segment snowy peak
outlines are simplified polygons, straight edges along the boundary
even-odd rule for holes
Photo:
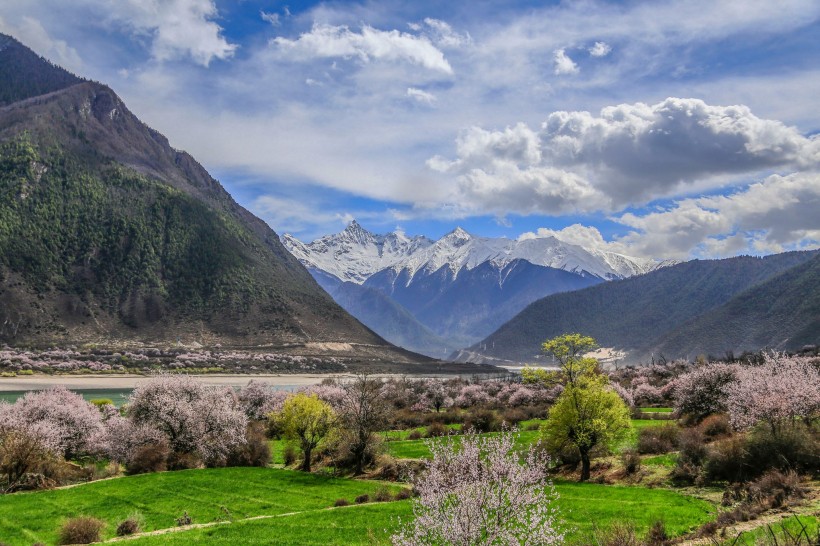
[[[516,260],[525,260],[535,265],[564,270],[586,277],[595,277],[605,280],[619,279],[641,274],[675,263],[636,258],[596,249],[589,249],[551,237],[516,240],[475,236],[458,227],[435,242],[425,237],[409,237],[401,231],[380,235],[373,234],[353,220],[340,234],[325,236],[306,245],[286,233],[282,239],[283,243],[304,265],[325,271],[344,281],[351,281],[360,284],[373,274],[384,269],[391,268],[397,273],[405,272],[409,283],[419,271],[431,273],[447,266],[455,275],[464,268],[470,270],[488,261],[500,269]]]
[[[321,270],[342,280],[362,284],[371,274],[392,266],[395,263],[432,244],[430,240],[423,236],[407,237],[401,230],[383,235],[375,234],[362,227],[357,221],[353,220],[341,233],[324,236],[308,244],[303,243],[289,234],[282,235],[282,242],[305,266]]]

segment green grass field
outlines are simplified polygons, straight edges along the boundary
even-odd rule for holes
[[[644,407],[639,409],[643,413],[672,413],[674,410],[674,408],[654,407]]]
[[[791,516],[779,523],[768,526],[762,526],[751,531],[744,532],[738,537],[734,537],[720,544],[727,546],[755,546],[759,540],[770,540],[773,532],[778,544],[785,544],[786,534],[793,537],[800,535],[805,546],[810,546],[818,542],[812,542],[820,538],[820,519],[816,516],[808,516],[802,515],[798,517]],[[803,532],[803,526],[808,534],[808,540]]]
[[[202,544],[225,545],[277,544],[286,545],[362,545],[387,542],[390,535],[397,526],[399,518],[406,519],[411,516],[410,500],[327,509],[311,510],[268,518],[245,521],[154,536],[147,536],[128,543],[137,546]],[[633,520],[639,532],[645,532],[654,521],[662,518],[670,534],[678,535],[711,518],[715,510],[707,503],[666,490],[570,483],[556,483],[563,515],[570,532],[570,542],[576,544],[588,544],[588,538],[595,528],[604,528],[616,521],[627,519]]]
[[[228,517],[222,506],[236,519],[328,508],[340,497],[352,502],[359,494],[372,493],[383,485],[376,482],[332,478],[281,469],[247,468],[222,468],[149,474],[99,481],[64,489],[0,496],[0,540],[10,544],[28,545],[38,541],[54,545],[59,525],[65,518],[82,515],[100,518],[107,522],[106,536],[113,536],[117,523],[137,510],[145,517],[146,531],[173,527],[177,518],[187,511],[195,523],[205,523]]]

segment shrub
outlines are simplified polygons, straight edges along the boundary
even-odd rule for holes
[[[344,498],[340,498],[335,501],[334,506],[336,507],[340,507],[349,506],[350,502]]]
[[[356,504],[362,504],[367,503],[371,500],[368,494],[363,494],[358,496],[354,499]]]
[[[271,463],[271,453],[270,446],[266,439],[264,423],[258,422],[252,422],[248,426],[246,434],[246,442],[235,447],[228,456],[226,462],[227,466],[265,467]]]
[[[376,473],[380,479],[394,481],[399,479],[401,471],[399,465],[394,457],[386,454],[378,456],[376,463]]]
[[[185,511],[182,516],[176,519],[176,525],[179,526],[184,526],[191,525],[192,523],[192,519],[189,515],[187,511]]]
[[[469,413],[463,424],[463,430],[473,430],[481,433],[492,432],[500,430],[501,423],[494,411],[487,409],[480,408],[474,410]]]
[[[749,475],[745,462],[747,458],[746,449],[746,438],[742,435],[737,435],[714,443],[708,450],[704,462],[705,478],[710,481],[740,481],[746,479]]]
[[[656,520],[651,526],[647,534],[645,542],[647,546],[662,546],[666,544],[669,538],[666,531],[664,522],[660,520]]]
[[[724,414],[716,414],[706,417],[699,426],[702,433],[708,439],[713,439],[731,434],[732,430],[728,415]]]
[[[630,523],[615,523],[605,530],[598,530],[595,534],[595,544],[598,546],[639,546],[639,542],[635,532],[634,525]]]
[[[379,487],[374,494],[373,499],[376,502],[387,502],[392,500],[392,496],[389,490],[385,487]]]
[[[693,428],[681,432],[679,440],[679,453],[676,465],[670,476],[673,481],[677,483],[685,483],[690,484],[694,483],[699,479],[701,467],[707,455],[707,448],[705,444],[703,436],[699,429]]]
[[[638,452],[645,454],[663,454],[675,450],[679,443],[680,435],[680,430],[677,425],[666,425],[642,428],[638,432]]]
[[[799,475],[793,471],[785,472],[781,472],[777,470],[770,470],[758,479],[747,486],[747,496],[749,500],[761,502],[766,502],[771,508],[777,508],[784,505],[787,500],[792,499],[801,499],[806,496],[808,489],[802,485]]]
[[[126,472],[129,474],[137,474],[155,472],[161,472],[167,470],[167,462],[170,454],[170,450],[167,443],[163,442],[144,445],[138,448],[134,451],[126,465]]]
[[[173,452],[169,455],[167,464],[169,470],[184,470],[200,468],[203,466],[203,462],[197,453],[183,452]]]
[[[446,435],[449,431],[443,424],[439,423],[432,423],[427,427],[426,432],[426,436],[429,438],[438,437]]]
[[[514,426],[523,421],[527,420],[529,417],[528,413],[524,410],[520,408],[511,408],[504,411],[502,415],[502,421],[510,426]]]
[[[413,497],[413,492],[411,489],[403,488],[396,493],[395,498],[397,500],[405,500],[410,498]]]
[[[632,475],[639,471],[641,467],[641,459],[638,451],[631,449],[626,449],[621,454],[621,461],[624,467],[624,470],[627,475]]]
[[[421,432],[417,430],[413,430],[408,434],[407,439],[410,440],[417,440],[422,438],[422,436]],[[438,423],[434,423],[436,425],[443,426]],[[429,428],[428,426],[428,432],[432,426],[433,428],[432,424]]]
[[[135,518],[129,517],[118,524],[116,531],[116,536],[126,536],[134,534],[140,532],[140,522]]]
[[[283,458],[285,466],[290,466],[294,464],[298,459],[298,453],[296,447],[289,443],[284,446],[283,451]]]
[[[79,544],[89,544],[101,541],[101,532],[106,523],[99,519],[91,517],[76,517],[66,520],[60,528],[58,543],[62,545]]]

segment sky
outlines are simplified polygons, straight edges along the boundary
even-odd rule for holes
[[[235,0],[4,0],[0,5],[0,32],[9,33],[39,53],[75,73],[110,85],[139,118],[168,137],[174,147],[190,152],[245,206],[280,232],[306,240],[341,230],[352,218],[375,233],[396,230],[437,238],[459,226],[478,236],[518,238],[554,236],[571,243],[641,257],[686,259],[769,253],[820,247],[820,2],[813,0],[709,0],[626,2],[430,1],[314,2]]]

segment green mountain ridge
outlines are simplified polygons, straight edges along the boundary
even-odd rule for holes
[[[184,340],[240,346],[283,346],[330,343],[355,344],[369,355],[409,362],[425,359],[393,347],[345,312],[319,287],[304,267],[282,246],[275,232],[236,202],[189,154],[172,149],[166,138],[140,122],[108,86],[71,77],[10,38],[0,35],[0,71],[23,70],[14,80],[0,80],[0,96],[18,99],[0,108],[0,343],[47,344],[118,341],[148,342]],[[23,90],[17,89],[27,73],[34,82]]]
[[[628,279],[603,284],[573,292],[552,295],[535,302],[484,340],[461,352],[456,360],[533,362],[539,358],[540,343],[546,339],[569,332],[580,332],[595,337],[601,346],[627,351],[629,361],[645,361],[663,354],[666,358],[693,357],[701,353],[721,356],[728,351],[738,352],[763,348],[796,349],[806,343],[817,343],[820,339],[817,299],[820,288],[820,277],[816,274],[820,251],[782,253],[761,258],[744,256],[720,260],[694,260]]]

